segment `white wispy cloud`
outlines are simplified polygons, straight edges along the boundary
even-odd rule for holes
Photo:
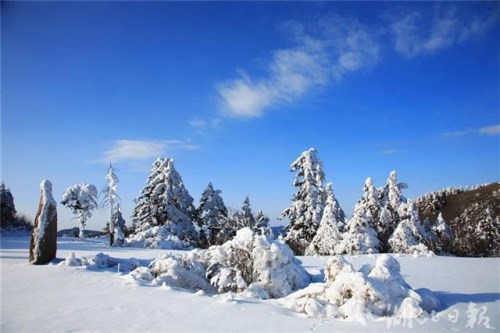
[[[381,155],[393,155],[398,153],[401,151],[394,149],[384,149],[386,150],[382,150],[378,152]]]
[[[306,32],[304,26],[297,22],[288,22],[284,25],[292,36],[297,45],[292,48],[275,50],[267,67],[267,75],[260,78],[254,79],[242,70],[238,71],[238,77],[219,83],[217,87],[222,107],[226,114],[232,117],[248,118],[261,116],[264,112],[275,106],[293,102],[312,90],[327,84],[333,79],[341,79],[346,73],[356,71],[371,66],[378,61],[380,48],[375,35],[366,27],[356,20],[342,18],[338,16],[331,16],[322,20],[318,25],[317,30],[314,34]]]
[[[294,47],[274,50],[271,54],[262,76],[249,75],[246,71],[239,69],[235,77],[216,84],[220,105],[226,116],[241,118],[250,118],[259,117],[275,107],[294,103],[307,94],[334,81],[339,81],[347,74],[375,66],[380,61],[383,47],[392,46],[393,39],[395,51],[404,56],[410,58],[439,51],[471,39],[484,33],[498,23],[500,10],[493,10],[482,16],[457,10],[455,5],[434,5],[428,11],[415,11],[407,13],[387,16],[389,20],[372,23],[368,26],[355,19],[333,15],[328,15],[319,20],[315,24],[306,26],[296,21],[287,22],[281,26],[295,43]],[[192,126],[207,127],[203,122],[195,122]]]
[[[482,135],[500,135],[500,124],[491,126],[485,127],[483,127],[478,129],[478,133]]]
[[[217,128],[222,120],[220,118],[204,119],[197,117],[195,117],[189,121],[189,125],[199,131],[204,131],[210,128]]]
[[[159,157],[172,150],[182,149],[185,150],[193,150],[198,148],[198,146],[191,143],[179,140],[115,140],[110,143],[110,148],[104,152],[102,162],[114,162],[114,163],[127,160],[141,160]]]
[[[405,56],[411,58],[424,54],[430,54],[438,51],[466,41],[487,31],[495,24],[499,17],[498,11],[494,11],[486,17],[477,16],[467,17],[458,11],[452,6],[435,6],[431,13],[415,11],[402,16],[393,17],[390,28],[395,40],[394,46],[396,51]]]
[[[441,136],[444,137],[448,138],[457,137],[461,137],[471,135],[486,135],[491,136],[500,135],[500,124],[496,125],[495,125],[478,128],[468,129],[456,131],[442,133]]]

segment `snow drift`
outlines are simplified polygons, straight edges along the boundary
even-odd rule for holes
[[[306,288],[290,295],[284,301],[285,305],[300,313],[305,313],[308,317],[319,318],[337,318],[361,321],[383,316],[392,316],[408,318],[416,318],[425,316],[438,307],[440,302],[428,289],[414,290],[406,283],[401,275],[399,262],[391,256],[385,254],[378,257],[374,266],[365,265],[359,271],[355,271],[351,264],[341,256],[330,258],[325,268],[326,283],[313,283]]]

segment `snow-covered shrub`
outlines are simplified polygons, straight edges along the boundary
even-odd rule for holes
[[[73,251],[69,256],[65,258],[65,261],[61,262],[61,265],[72,266],[85,266],[90,269],[103,269],[118,265],[118,262],[116,258],[112,258],[105,254],[101,253],[94,255],[89,255],[91,256],[77,258]]]
[[[180,250],[191,249],[191,242],[187,239],[182,240],[176,235],[172,235],[169,225],[165,225],[161,226],[157,226],[149,228],[131,235],[125,241],[125,246],[144,248],[171,249]]]
[[[149,274],[145,273],[143,269],[139,272],[132,272],[131,276],[139,280],[143,280],[141,276],[154,277],[151,283],[157,285],[168,284],[166,285],[192,290],[202,290],[207,293],[243,292],[248,296],[260,298],[277,298],[285,296],[294,291],[305,287],[311,281],[308,273],[304,270],[287,245],[280,241],[274,241],[264,236],[255,235],[248,227],[238,231],[233,240],[227,242],[220,246],[213,246],[206,250],[194,250],[182,257],[168,255],[155,259],[149,266]]]
[[[209,249],[203,255],[208,264],[208,276],[212,284],[216,286],[220,292],[231,291],[240,292],[249,287],[253,292],[255,297],[270,298],[277,298],[285,296],[295,290],[305,287],[309,282],[310,278],[293,254],[290,248],[281,241],[273,241],[268,238],[256,235],[249,229],[245,228],[238,231],[235,238],[219,247]]]
[[[128,273],[137,269],[141,264],[138,260],[134,258],[124,259],[115,258],[110,256],[103,253],[98,253],[95,255],[84,256],[80,257],[76,257],[74,252],[72,252],[58,265],[69,266],[83,266],[88,269],[95,270],[100,270],[112,268],[117,267],[120,272],[124,272]]]
[[[165,284],[172,287],[194,290],[202,290],[209,293],[214,293],[215,289],[210,284],[205,277],[206,268],[201,263],[195,251],[184,257],[169,255],[165,255],[153,261],[148,268],[153,277],[152,284],[159,286]],[[145,274],[144,272],[140,274]]]
[[[378,257],[373,267],[364,266],[361,270],[357,271],[341,256],[330,258],[325,267],[325,274],[326,282],[313,284],[288,296],[285,300],[285,304],[297,312],[303,313],[310,317],[319,318],[338,318],[361,321],[384,316],[402,315],[418,317],[428,314],[439,305],[439,301],[426,289],[415,291],[406,283],[401,275],[399,262],[391,256],[385,254]]]

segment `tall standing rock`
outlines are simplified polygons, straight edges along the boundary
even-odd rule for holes
[[[31,239],[29,261],[33,264],[45,264],[56,258],[57,244],[57,215],[56,202],[52,195],[52,186],[51,182],[47,180],[43,180],[40,185],[41,190],[41,194],[39,206],[34,223],[34,226]]]

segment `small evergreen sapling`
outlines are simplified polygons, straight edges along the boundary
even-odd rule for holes
[[[119,199],[117,192],[117,185],[119,180],[114,171],[112,164],[110,163],[107,174],[105,178],[107,182],[105,187],[101,192],[102,199],[101,202],[101,207],[109,207],[109,218],[107,224],[107,229],[109,232],[110,242],[110,246],[114,246],[114,233],[115,227],[113,219],[115,212],[115,205]]]

